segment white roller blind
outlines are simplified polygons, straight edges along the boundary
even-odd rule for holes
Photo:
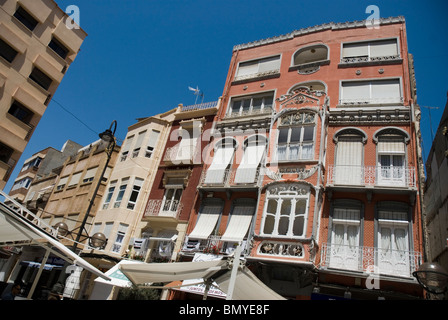
[[[238,168],[235,177],[235,183],[255,183],[257,169],[259,165],[265,150],[265,145],[249,145],[245,150],[241,163]]]
[[[371,94],[374,101],[376,100],[384,102],[400,102],[401,98],[400,83],[398,79],[392,79],[390,80],[372,81],[372,89]]]
[[[232,158],[234,151],[233,147],[228,146],[226,147],[219,147],[216,151],[212,161],[212,163],[208,169],[206,174],[205,183],[216,184],[223,183],[226,168],[228,167]]]
[[[370,97],[370,83],[365,81],[361,81],[357,82],[346,82],[342,84],[342,99],[345,100],[350,100],[369,99]]]
[[[253,206],[238,206],[240,205],[234,207],[234,209],[230,217],[230,220],[226,229],[226,230],[221,239],[222,241],[226,241],[239,242],[243,240],[250,226],[255,209]]]
[[[197,138],[193,136],[193,134],[192,130],[187,130],[183,129],[182,132],[182,138],[179,144],[179,146],[176,159],[179,160],[191,160],[195,150],[197,139]]]
[[[58,186],[61,186],[66,184],[68,180],[68,176],[61,178],[58,184]]]
[[[259,73],[268,71],[277,70],[280,68],[280,60],[278,56],[277,57],[273,57],[264,59],[259,62],[259,69],[258,71]]]
[[[405,153],[405,144],[402,137],[380,137],[379,142],[378,140],[377,151],[380,153]]]
[[[146,133],[146,129],[145,131],[139,133],[137,138],[136,143],[134,147],[134,149],[141,147],[143,139]]]
[[[78,172],[78,173],[73,174],[68,185],[68,186],[72,186],[78,184],[81,176],[82,172]]]
[[[339,137],[337,147],[336,156],[335,179],[335,183],[340,184],[351,184],[358,185],[361,183],[362,173],[362,166],[363,146],[362,142],[361,137],[352,137],[349,136],[345,137]]]
[[[215,227],[221,213],[222,207],[220,206],[216,206],[206,205],[202,210],[199,216],[194,229],[189,235],[189,239],[207,239],[213,231]]]
[[[127,138],[121,151],[124,152],[129,151],[131,145],[134,138],[134,136],[131,136]]]
[[[258,63],[256,60],[255,62],[243,63],[240,64],[238,70],[237,76],[243,76],[258,73]]]
[[[155,148],[154,147],[156,146],[157,142],[160,132],[155,130],[152,130],[150,134],[148,142],[148,146]]]
[[[94,177],[98,168],[99,167],[94,167],[96,168],[92,168],[88,169],[85,175],[83,180],[89,179]]]
[[[370,56],[373,57],[393,56],[398,55],[398,52],[397,43],[396,39],[389,39],[391,40],[386,40],[371,42],[370,45]]]
[[[344,44],[343,46],[343,50],[342,54],[344,58],[351,57],[369,56],[368,55],[368,43],[355,43],[351,44]]]

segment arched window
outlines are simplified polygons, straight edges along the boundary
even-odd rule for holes
[[[268,187],[266,191],[266,198],[261,229],[261,236],[285,237],[292,238],[302,238],[306,236],[305,233],[308,215],[308,206],[310,191],[309,187],[303,184],[294,183],[292,184],[278,184]]]
[[[408,176],[408,169],[406,165],[406,144],[409,140],[409,136],[408,133],[398,128],[388,127],[390,128],[385,128],[378,131],[374,134],[374,140],[377,144],[377,173],[378,179],[377,183],[380,185],[387,185],[404,186],[407,184]]]
[[[339,130],[334,137],[335,144],[336,142],[335,163],[332,173],[333,183],[335,184],[350,185],[359,185],[364,184],[363,177],[363,145],[367,140],[367,135],[362,131],[356,128],[346,128]]]
[[[328,60],[329,53],[328,46],[321,44],[318,44],[309,46],[299,49],[293,56],[292,66],[295,66],[312,63],[324,61]]]

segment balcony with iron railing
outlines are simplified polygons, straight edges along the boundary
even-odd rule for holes
[[[182,253],[186,255],[190,254],[201,253],[207,253],[217,255],[225,255],[232,254],[236,248],[236,243],[231,243],[226,241],[222,241],[221,236],[217,235],[212,235],[205,239],[188,239],[182,244],[181,249]],[[245,253],[246,247],[246,239],[242,243],[243,253]]]
[[[259,168],[254,169],[255,171],[252,179],[244,180],[238,180],[236,176],[238,168],[224,169],[220,179],[208,179],[207,176],[208,171],[206,170],[203,171],[199,182],[199,186],[204,188],[211,187],[220,187],[224,188],[235,187],[260,187],[263,180],[263,169],[259,167]]]
[[[412,278],[412,273],[417,270],[422,261],[422,257],[421,252],[401,250],[384,249],[372,247],[341,245],[323,243],[321,250],[321,264],[320,268],[325,270],[332,269],[354,272],[359,272],[369,274],[374,273],[387,276],[398,277]]]
[[[200,110],[208,109],[213,108],[217,108],[218,104],[219,101],[214,101],[212,102],[208,102],[197,104],[186,106],[181,106],[181,111],[184,112]]]
[[[398,167],[364,166],[357,166],[331,165],[328,167],[327,180],[327,184],[334,186],[346,186],[379,187],[410,188],[416,188],[416,172],[414,167]]]
[[[152,217],[156,217],[169,218],[178,219],[181,212],[183,208],[183,203],[178,200],[150,199],[146,207],[144,215],[145,218]]]

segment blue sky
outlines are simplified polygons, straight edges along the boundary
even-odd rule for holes
[[[432,128],[436,130],[447,99],[448,83],[448,18],[448,0],[390,0],[386,1],[340,0],[303,1],[299,0],[189,0],[55,0],[64,11],[70,5],[77,5],[80,13],[80,25],[88,34],[75,61],[70,67],[20,160],[5,189],[8,193],[24,161],[34,153],[47,147],[60,149],[68,138],[84,146],[98,139],[98,133],[106,130],[114,119],[118,124],[116,135],[120,142],[124,139],[129,126],[135,123],[137,118],[154,115],[172,109],[180,103],[187,105],[194,104],[196,98],[188,88],[198,86],[204,93],[204,102],[217,100],[222,94],[232,52],[232,46],[288,33],[294,30],[331,22],[365,20],[370,14],[366,13],[367,6],[376,5],[380,10],[380,17],[401,16],[406,17],[409,52],[414,55],[419,106],[439,107],[431,110]],[[431,135],[428,109],[423,109],[422,121],[425,157],[431,146]]]

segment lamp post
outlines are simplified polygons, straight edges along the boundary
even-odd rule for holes
[[[413,272],[413,275],[424,289],[430,293],[435,294],[442,294],[446,292],[448,287],[448,273],[443,267],[436,263],[432,263],[426,262],[419,266],[418,270]]]
[[[95,248],[100,248],[106,245],[107,240],[104,234],[98,232],[91,236],[90,237],[85,229],[85,225],[90,214],[91,208],[93,207],[95,199],[103,178],[112,154],[116,144],[115,137],[114,135],[116,130],[117,125],[117,121],[115,120],[111,123],[110,128],[99,134],[99,137],[104,141],[108,143],[106,150],[107,159],[104,167],[91,198],[89,204],[88,208],[85,214],[82,222],[77,233],[72,250],[74,252],[76,252],[77,246],[84,232],[88,235],[82,240],[89,239],[89,245]],[[65,236],[68,234],[72,234],[74,230],[70,231],[69,232],[68,227],[63,221],[55,225],[55,227],[58,231],[58,235]]]

